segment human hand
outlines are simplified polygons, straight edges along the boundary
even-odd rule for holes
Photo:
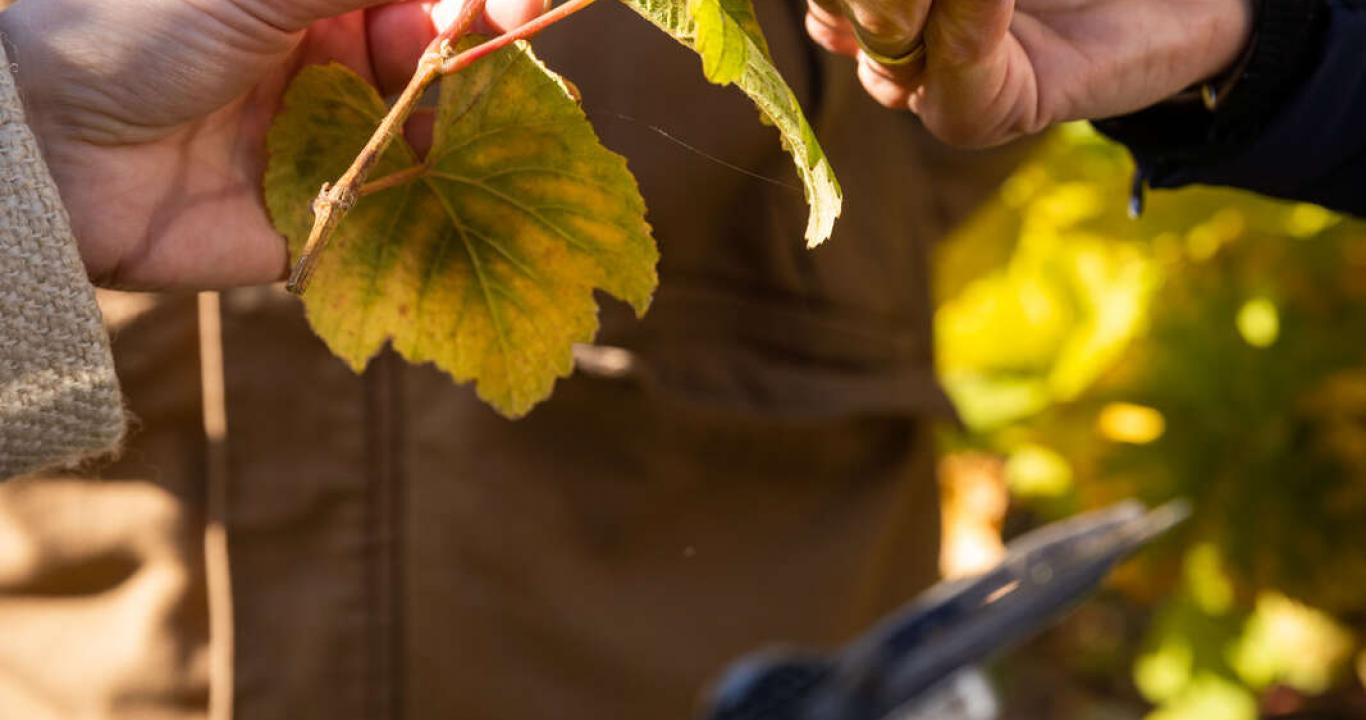
[[[972,147],[993,146],[1064,121],[1111,117],[1135,111],[1163,100],[1231,68],[1250,39],[1252,20],[1251,0],[846,0],[811,0],[806,25],[813,38],[832,52],[860,57],[859,76],[866,90],[882,105],[915,111],[929,130],[950,144]],[[923,32],[925,58],[899,67],[880,64],[861,52],[849,16],[860,21],[866,43],[878,53],[894,57],[906,51]]]
[[[287,265],[285,244],[266,214],[261,187],[266,161],[265,137],[289,81],[304,65],[334,61],[348,65],[388,95],[402,88],[436,31],[459,12],[461,0],[386,3],[379,0],[71,0],[22,0],[0,15],[0,33],[8,40],[28,115],[61,192],[88,272],[97,282],[126,288],[225,287],[281,280]],[[519,25],[542,10],[541,0],[490,0],[484,23],[498,29]]]

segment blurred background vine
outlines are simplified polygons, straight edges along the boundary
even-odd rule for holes
[[[1366,459],[1366,225],[1311,206],[1270,201],[1245,193],[1204,188],[1151,193],[1141,219],[1127,217],[1132,165],[1126,153],[1084,125],[1062,127],[979,214],[938,251],[936,328],[940,371],[964,424],[943,431],[948,571],[964,573],[995,559],[1001,529],[1007,536],[1067,514],[1133,496],[1154,503],[1179,496],[1193,500],[1197,514],[1179,534],[1124,568],[1108,589],[1056,629],[1004,663],[999,672],[1011,717],[1243,720],[1259,717],[1366,718]]]

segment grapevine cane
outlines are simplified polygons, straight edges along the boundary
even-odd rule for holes
[[[554,8],[534,19],[506,33],[461,53],[447,61],[441,70],[442,74],[450,74],[460,71],[482,58],[516,41],[530,38],[546,28],[568,17],[592,4],[596,0],[571,0]]]
[[[335,183],[324,184],[313,203],[314,221],[310,234],[287,284],[290,293],[301,294],[305,291],[321,254],[336,227],[360,197],[360,188],[373,165],[387,148],[418,104],[427,87],[439,76],[441,67],[453,51],[454,42],[467,33],[483,12],[487,0],[467,0],[456,20],[427,47],[419,61],[416,71],[400,96],[346,172]]]
[[[313,203],[314,221],[310,234],[287,283],[289,292],[300,295],[305,292],[321,254],[338,224],[360,198],[369,193],[395,186],[419,177],[427,170],[422,164],[366,184],[367,174],[411,115],[427,88],[440,76],[460,71],[482,58],[519,40],[530,38],[542,30],[592,4],[596,0],[571,0],[518,27],[463,52],[455,53],[455,42],[468,33],[476,20],[483,14],[486,0],[467,0],[456,20],[427,47],[411,80],[350,167],[335,183],[324,184]]]

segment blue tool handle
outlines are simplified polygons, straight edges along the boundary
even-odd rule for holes
[[[712,720],[888,720],[960,671],[1046,628],[1093,590],[1117,563],[1188,517],[1189,507],[1176,502],[1150,512],[1134,501],[1057,523],[1028,534],[1011,543],[1004,562],[978,578],[941,583],[884,620],[831,657],[797,651],[768,651],[741,660],[718,684],[708,716]]]

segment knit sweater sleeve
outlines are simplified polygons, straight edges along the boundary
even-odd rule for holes
[[[61,199],[25,117],[8,59],[0,46],[0,480],[47,467],[69,464],[114,448],[124,432],[125,418],[109,345],[91,285],[86,276]]]

